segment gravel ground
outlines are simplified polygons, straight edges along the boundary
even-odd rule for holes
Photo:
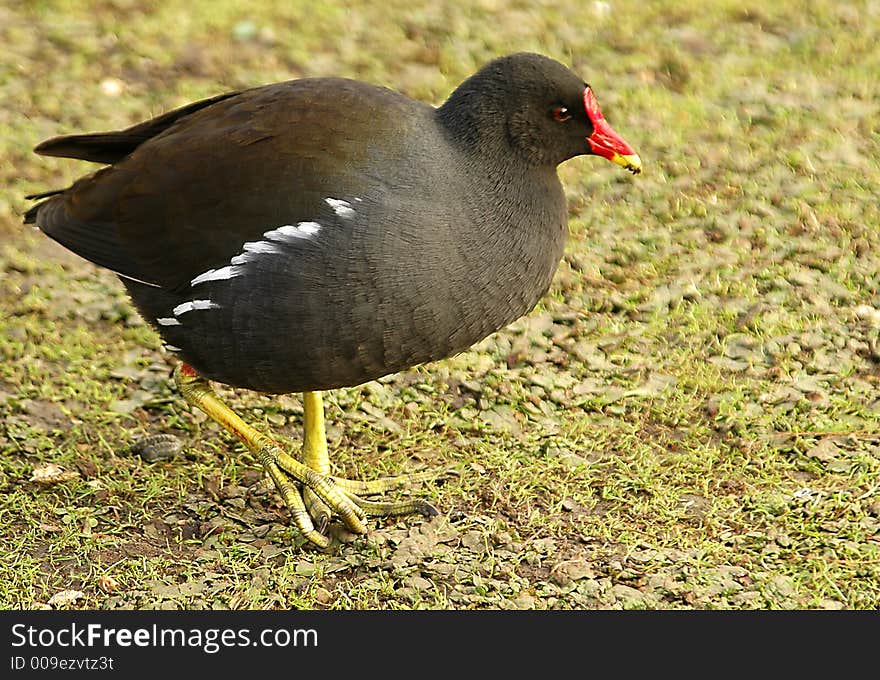
[[[880,2],[707,3],[699,11],[674,2],[497,3],[332,3],[118,2],[72,4],[13,2],[0,9],[0,90],[7,105],[0,113],[0,545],[0,606],[5,608],[710,609],[873,609],[880,605],[878,336],[880,309],[878,250]],[[307,75],[345,75],[388,85],[437,103],[466,75],[495,55],[522,49],[541,51],[572,64],[597,91],[607,118],[641,153],[646,173],[637,179],[598,159],[578,158],[560,168],[569,201],[571,237],[552,289],[534,312],[457,357],[327,396],[329,435],[337,471],[355,479],[433,469],[447,474],[412,491],[440,508],[439,517],[373,521],[368,536],[352,540],[341,531],[327,552],[300,546],[277,495],[251,455],[183,402],[169,382],[173,360],[135,313],[117,280],[20,225],[25,194],[63,185],[95,166],[33,156],[34,144],[58,133],[116,128],[223,90]],[[299,443],[302,409],[297,395],[274,398],[220,388],[250,422]],[[170,434],[182,445],[150,463],[131,448],[140,438]]]

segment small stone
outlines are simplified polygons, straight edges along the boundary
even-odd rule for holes
[[[423,592],[431,590],[434,588],[434,584],[429,580],[420,576],[412,576],[404,580],[404,585],[418,592]]]
[[[536,601],[535,597],[526,591],[521,591],[510,601],[514,608],[521,610],[533,609],[535,605]]]
[[[569,512],[573,512],[580,509],[580,507],[577,503],[570,499],[566,498],[561,503],[561,507],[564,511]]]
[[[328,605],[333,602],[334,599],[332,593],[328,590],[322,587],[318,586],[313,590],[312,595],[313,599],[320,604],[324,605]]]
[[[857,317],[870,323],[870,325],[880,327],[880,310],[868,305],[860,305],[855,308],[854,312]]]
[[[42,484],[53,484],[68,481],[78,477],[80,473],[73,471],[67,471],[57,464],[51,463],[46,463],[35,466],[30,481]]]
[[[284,426],[288,420],[284,414],[275,412],[271,412],[266,414],[265,419],[272,425],[278,427]]]
[[[632,606],[644,603],[645,595],[639,590],[623,584],[615,584],[611,589],[612,596],[624,606]]]
[[[106,78],[100,82],[100,89],[105,96],[117,98],[123,91],[125,86],[121,80],[114,78]]]
[[[56,608],[66,607],[73,604],[80,599],[84,598],[85,594],[81,591],[75,590],[64,590],[55,594],[48,600],[48,604]]]
[[[468,531],[461,539],[461,545],[475,553],[481,553],[485,551],[485,540],[482,533],[475,531]]]
[[[573,560],[557,564],[551,571],[551,579],[559,585],[563,585],[568,582],[595,578],[595,573],[591,565],[585,560]]]
[[[795,594],[796,590],[790,578],[780,575],[772,579],[772,588],[781,598],[790,598]]]
[[[316,569],[315,565],[312,562],[301,561],[296,564],[295,568],[295,572],[299,575],[306,576],[311,576],[315,573]]]
[[[98,587],[103,591],[107,593],[112,593],[118,590],[119,586],[118,582],[111,576],[107,575],[103,575],[98,578]]]
[[[806,452],[806,456],[828,463],[836,460],[840,450],[834,442],[829,437],[821,441]]]
[[[171,434],[156,434],[149,436],[140,438],[131,445],[131,451],[142,458],[145,462],[154,462],[171,459],[178,455],[183,449],[183,445],[179,438]]]

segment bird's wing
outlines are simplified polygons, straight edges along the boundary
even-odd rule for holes
[[[107,164],[117,163],[143,143],[163,132],[177,122],[197,111],[208,107],[220,101],[241,95],[241,92],[229,92],[192,103],[120,131],[59,136],[45,141],[35,147],[34,152],[42,155],[77,159]],[[37,194],[34,198],[42,197]]]
[[[307,79],[257,88],[185,107],[180,115],[166,114],[162,123],[147,122],[118,134],[121,140],[136,140],[130,130],[152,131],[153,136],[142,142],[116,142],[102,148],[120,150],[135,145],[123,158],[34,207],[27,215],[43,231],[76,253],[126,277],[174,291],[206,271],[222,267],[246,250],[245,244],[263,240],[268,231],[345,217],[353,202],[379,180],[366,168],[382,166],[375,154],[393,155],[405,132],[400,126],[411,116],[412,101],[390,91],[341,79]],[[45,148],[77,157],[109,158],[112,153],[87,144],[81,148],[58,142]]]

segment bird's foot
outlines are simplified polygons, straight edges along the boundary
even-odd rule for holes
[[[352,498],[338,486],[332,477],[319,473],[293,458],[274,443],[267,442],[257,452],[257,456],[264,468],[275,484],[291,515],[292,520],[298,530],[305,538],[318,547],[325,548],[330,545],[330,538],[324,534],[332,512],[340,517],[348,530],[356,534],[366,533],[367,529],[364,521],[367,515]]]
[[[310,542],[320,548],[328,547],[331,539],[325,534],[333,514],[337,515],[352,534],[363,534],[367,532],[366,520],[367,516],[392,516],[419,513],[425,516],[437,515],[437,510],[432,505],[421,499],[389,502],[372,501],[361,498],[438,477],[434,474],[422,473],[362,482],[331,476],[323,420],[323,407],[319,392],[304,393],[304,423],[303,462],[294,458],[273,439],[248,425],[222,401],[207,381],[186,364],[179,364],[174,371],[175,382],[184,398],[236,436],[254,453],[276,486],[290,514],[294,526]]]
[[[366,499],[361,496],[379,494],[436,478],[438,474],[425,472],[367,481],[357,481],[320,473],[294,459],[273,442],[264,446],[257,454],[262,465],[274,482],[291,515],[292,520],[299,532],[312,543],[323,548],[329,546],[330,540],[326,534],[332,515],[339,516],[348,531],[354,534],[367,533],[366,517],[382,517],[419,514],[428,517],[439,514],[435,507],[423,499],[410,499],[398,501],[375,501]]]

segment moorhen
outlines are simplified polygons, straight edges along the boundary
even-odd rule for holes
[[[56,137],[36,146],[35,153],[99,162],[107,166],[65,188],[28,197],[43,200],[29,209],[24,219],[73,252],[118,274],[139,311],[181,359],[173,374],[182,396],[237,436],[254,452],[277,487],[299,532],[318,547],[330,544],[324,530],[333,511],[353,533],[365,533],[365,516],[437,512],[425,501],[382,503],[361,498],[396,487],[400,479],[355,482],[330,475],[320,390],[356,385],[461,351],[530,311],[549,286],[562,255],[567,232],[566,204],[555,166],[581,153],[601,156],[638,174],[642,161],[604,119],[591,87],[561,63],[538,54],[518,53],[493,60],[461,84],[438,109],[385,88],[342,78],[306,78],[223,94],[191,104],[121,131]],[[304,392],[304,437],[301,461],[239,418],[217,397],[208,380],[267,393]]]

